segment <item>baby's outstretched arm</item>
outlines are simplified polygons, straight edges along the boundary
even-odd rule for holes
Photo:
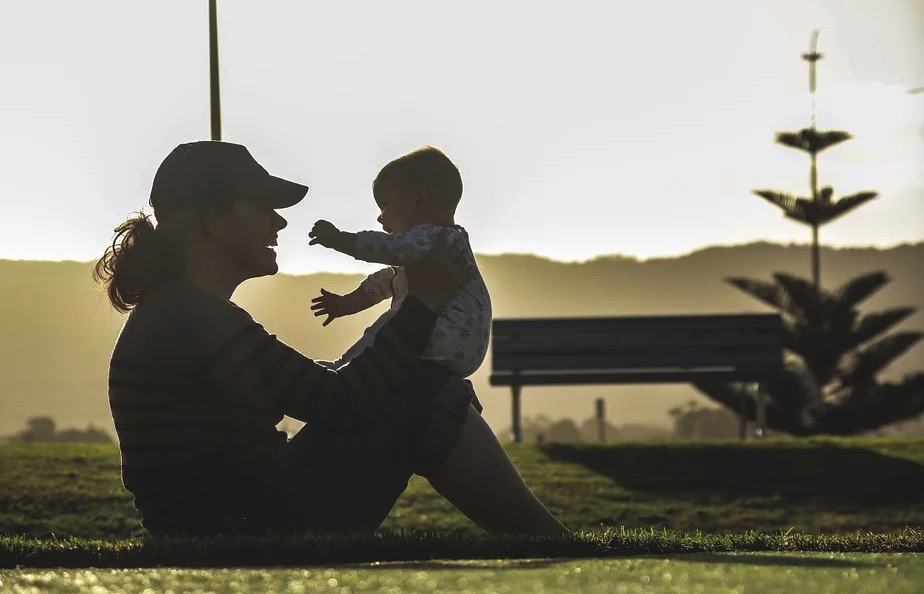
[[[329,292],[322,288],[320,296],[313,298],[310,309],[314,311],[314,317],[327,315],[327,319],[323,322],[322,326],[326,326],[337,318],[354,314],[369,308],[375,304],[366,292],[358,288],[347,294],[341,295]]]
[[[348,294],[340,295],[321,289],[321,295],[312,299],[311,309],[316,317],[325,315],[329,316],[321,325],[326,326],[336,318],[354,314],[369,308],[387,298],[392,296],[391,282],[394,277],[394,270],[390,268],[385,268],[370,275],[360,283],[358,287]]]
[[[375,231],[361,231],[353,235],[352,240],[357,259],[364,261],[397,266],[411,265],[421,261],[429,251],[442,227],[434,225],[421,225],[405,233],[393,234]],[[450,244],[454,238],[450,236]]]
[[[318,220],[309,233],[310,245],[318,244],[355,258],[356,256],[356,234],[345,232],[340,230],[333,224],[325,220]]]

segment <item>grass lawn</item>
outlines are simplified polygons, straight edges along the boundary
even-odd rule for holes
[[[493,537],[480,532],[421,480],[414,479],[380,532],[362,537],[305,535],[231,539],[152,539],[143,535],[129,495],[120,487],[118,450],[113,446],[0,444],[0,589],[5,592],[121,592],[136,591],[233,592],[467,592],[832,592],[918,592],[924,577],[924,439],[829,439],[567,446],[510,445],[507,450],[537,495],[576,533],[572,539]]]
[[[911,554],[807,553],[702,553],[675,557],[653,556],[607,559],[553,559],[446,561],[344,565],[322,568],[218,569],[155,569],[103,570],[98,569],[0,570],[0,589],[11,592],[90,592],[97,594],[132,592],[183,592],[194,594],[216,592],[325,592],[343,594],[362,592],[413,593],[567,593],[640,593],[673,592],[789,594],[796,593],[917,593],[924,582],[924,556]]]
[[[750,531],[777,533],[791,530],[814,535],[860,531],[881,533],[924,525],[924,439],[828,439],[695,443],[584,445],[509,445],[508,452],[534,491],[566,525],[577,531],[620,527],[720,534]],[[138,518],[119,480],[119,454],[116,446],[32,444],[1,444],[0,449],[0,535],[126,539],[138,533]],[[383,527],[391,529],[457,531],[476,535],[477,529],[431,489],[425,480],[414,478]]]

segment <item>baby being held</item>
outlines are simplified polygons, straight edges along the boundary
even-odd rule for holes
[[[329,365],[335,369],[345,364],[372,343],[377,332],[397,310],[407,295],[407,281],[403,266],[418,262],[428,251],[441,229],[449,229],[451,243],[460,243],[472,273],[468,280],[440,309],[437,322],[424,357],[442,365],[465,378],[476,371],[485,358],[489,337],[492,316],[490,296],[476,263],[465,229],[455,224],[455,212],[462,195],[462,181],[458,169],[441,151],[432,147],[423,147],[392,161],[382,168],[373,183],[373,196],[381,212],[378,220],[385,232],[374,231],[344,232],[326,220],[317,221],[309,234],[311,245],[318,244],[364,261],[384,264],[388,266],[366,277],[355,290],[345,295],[338,295],[321,289],[321,295],[312,300],[315,316],[328,316],[323,326],[337,318],[362,311],[390,297],[391,306],[340,359]]]

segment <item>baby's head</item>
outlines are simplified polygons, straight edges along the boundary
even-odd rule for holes
[[[460,173],[454,164],[438,149],[428,146],[416,150],[393,160],[382,168],[373,183],[373,195],[381,211],[378,221],[388,233],[403,233],[420,224],[427,223],[446,225],[454,224],[454,213],[461,198],[463,186]]]

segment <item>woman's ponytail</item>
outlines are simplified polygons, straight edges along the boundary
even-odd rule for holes
[[[149,290],[164,282],[181,277],[183,272],[183,263],[178,257],[177,246],[171,244],[164,235],[164,230],[155,227],[149,215],[139,212],[115,228],[115,237],[95,266],[93,272],[94,280],[104,285],[110,302],[115,309],[124,313],[131,311]]]

